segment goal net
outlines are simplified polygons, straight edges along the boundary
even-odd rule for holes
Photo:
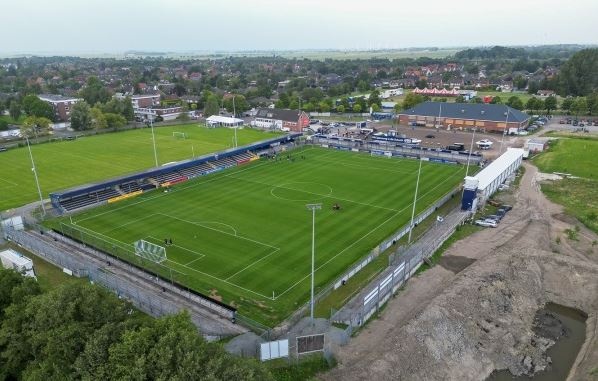
[[[187,133],[181,132],[173,132],[173,137],[177,139],[187,139]]]
[[[161,263],[167,259],[166,254],[166,249],[163,247],[144,240],[139,240],[134,243],[135,254],[140,257],[157,263]]]

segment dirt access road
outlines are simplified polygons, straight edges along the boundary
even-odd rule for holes
[[[598,350],[598,254],[591,244],[598,236],[582,227],[577,241],[568,240],[563,232],[578,222],[564,215],[561,207],[548,201],[540,191],[537,181],[537,168],[525,163],[526,172],[517,191],[511,196],[514,208],[495,229],[483,230],[455,244],[446,251],[439,265],[410,280],[403,291],[390,301],[378,319],[373,321],[345,347],[336,348],[338,367],[320,377],[326,380],[483,380],[495,369],[508,369],[514,374],[532,374],[545,368],[549,362],[545,350],[551,344],[531,331],[534,315],[545,303],[552,302],[580,309],[588,314],[586,340],[570,373],[569,380],[598,380]]]

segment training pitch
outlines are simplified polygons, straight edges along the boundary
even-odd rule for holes
[[[311,260],[312,215],[305,205],[309,203],[322,203],[322,209],[316,212],[316,285],[318,290],[345,272],[349,267],[410,220],[419,161],[414,160],[377,157],[359,153],[313,148],[291,150],[289,160],[286,153],[279,155],[279,160],[265,159],[196,179],[174,187],[169,192],[153,191],[136,198],[101,207],[67,218],[50,222],[54,227],[139,265],[158,272],[165,277],[238,308],[240,313],[271,326],[281,321],[309,299]],[[423,162],[416,213],[420,212],[458,185],[464,174],[464,166]],[[133,244],[138,239],[165,246],[167,259],[159,265],[135,255]],[[164,245],[164,239],[172,239],[172,244]],[[337,203],[341,210],[333,210]]]
[[[71,141],[55,139],[54,142],[32,145],[31,149],[35,162],[41,189],[45,199],[52,192],[91,182],[95,182],[149,168],[155,166],[151,128],[141,128],[122,132],[80,137]],[[160,165],[226,149],[232,147],[234,130],[229,128],[207,128],[195,123],[189,124],[154,128],[158,163]],[[0,211],[39,200],[29,153],[25,146],[0,153]],[[269,139],[282,134],[246,128],[238,130],[237,138],[239,147],[256,141]],[[185,133],[187,138],[181,138],[177,132]]]

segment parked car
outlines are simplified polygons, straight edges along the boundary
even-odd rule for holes
[[[4,152],[8,150],[6,149],[8,148],[0,146],[0,152]]]
[[[504,204],[506,205],[501,205],[500,208],[505,209],[508,213],[508,211],[512,210],[513,207],[510,205],[508,205]]]
[[[562,118],[559,122],[559,124],[565,124],[565,120],[562,120]]]
[[[491,227],[495,228],[497,227],[497,223],[495,222],[483,220],[476,220],[475,223],[476,225],[486,227]]]
[[[431,139],[435,138],[435,135],[431,134],[429,134],[424,137]]]
[[[498,223],[501,219],[502,217],[498,215],[489,215],[484,217],[484,220],[493,221]]]

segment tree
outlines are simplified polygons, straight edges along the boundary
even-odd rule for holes
[[[17,122],[20,117],[22,112],[21,111],[21,106],[14,100],[10,102],[9,110],[9,114],[13,120],[13,121]]]
[[[524,107],[522,100],[519,97],[515,96],[511,96],[507,101],[507,105],[512,108],[519,110],[522,110]]]
[[[22,108],[26,115],[30,116],[43,117],[51,120],[54,119],[54,110],[50,104],[39,99],[36,95],[31,94],[24,97],[21,103]]]
[[[234,111],[237,115],[246,111],[250,109],[250,107],[246,99],[243,95],[238,95],[234,95],[234,104],[233,101],[233,96],[230,96],[224,99],[224,107],[230,112]]]
[[[566,63],[561,67],[560,72],[557,78],[558,88],[559,94],[565,96],[572,95],[581,96],[585,96],[598,89],[598,48],[591,48],[582,50],[572,55]]]
[[[89,104],[85,101],[81,101],[76,103],[72,106],[71,115],[71,127],[76,130],[84,130],[88,129],[92,127],[92,117]]]
[[[371,106],[372,112],[378,112],[382,109],[381,108],[378,104],[374,103]]]
[[[479,104],[484,103],[482,98],[477,96],[475,97],[473,97],[470,101],[470,103],[474,103]]]
[[[458,95],[455,99],[455,103],[465,103],[465,97],[462,95]]]
[[[330,106],[326,101],[321,101],[318,106],[319,111],[322,112],[329,112],[331,107]]]
[[[0,119],[0,131],[7,130],[8,128],[8,122],[6,120],[2,119]]]
[[[500,96],[494,96],[490,102],[490,104],[502,104],[502,100]]]
[[[107,128],[116,129],[124,127],[126,125],[127,121],[125,117],[119,114],[111,113],[104,113],[104,117],[106,121],[107,125]]]
[[[552,110],[556,110],[557,108],[557,100],[556,96],[548,96],[544,101],[544,107],[548,115],[549,114],[550,114]]]
[[[345,107],[344,105],[340,105],[336,107],[336,111],[339,113],[344,113],[345,111]]]
[[[219,113],[219,106],[217,97],[215,95],[211,94],[207,99],[206,104],[204,110],[204,117],[208,117],[214,115],[218,115]]]
[[[125,118],[128,121],[132,121],[134,118],[134,111],[132,103],[132,99],[129,97],[125,97],[124,101],[124,108],[122,114]]]
[[[574,98],[570,97],[568,97],[564,99],[561,105],[561,108],[566,111],[568,112],[572,110],[572,107],[574,102]]]
[[[378,90],[375,90],[371,92],[369,97],[368,100],[368,104],[369,106],[373,106],[374,104],[380,106],[381,104],[380,94]]]
[[[410,93],[406,95],[404,100],[403,101],[402,108],[406,110],[411,108],[420,103],[424,102],[424,98],[421,94]]]
[[[587,114],[588,108],[587,102],[585,98],[586,97],[577,97],[573,103],[571,110],[574,112],[576,116],[583,115]]]
[[[400,103],[397,102],[394,107],[394,112],[396,113],[400,113],[398,112],[402,111],[402,107]]]
[[[104,114],[100,109],[99,107],[95,107],[91,108],[90,112],[92,119],[92,128],[97,129],[104,129],[108,127],[108,125]]]
[[[50,126],[51,122],[49,119],[42,117],[28,116],[23,122],[21,126],[21,131],[22,135],[27,136],[31,136],[33,135],[37,137],[40,133],[47,131]]]
[[[357,113],[361,113],[362,111],[361,105],[357,103],[358,104],[354,104],[352,108],[353,110],[353,112]]]
[[[96,76],[92,76],[87,79],[85,87],[80,91],[80,94],[89,105],[94,105],[97,103],[105,103],[109,101],[111,97],[111,95],[107,88],[103,86],[100,80]]]

